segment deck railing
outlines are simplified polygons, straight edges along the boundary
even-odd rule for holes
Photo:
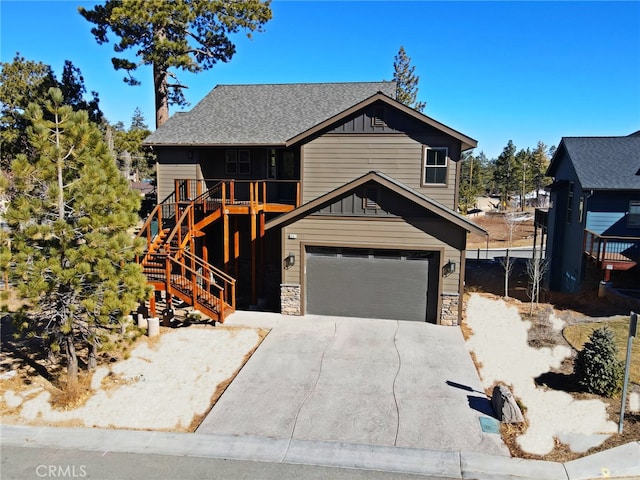
[[[602,235],[589,230],[585,230],[584,235],[584,252],[599,263],[640,263],[640,237],[626,237]]]
[[[176,202],[185,202],[203,203],[205,200],[222,203],[224,205],[243,205],[256,206],[260,204],[275,203],[289,205],[296,207],[300,206],[300,182],[296,180],[245,180],[223,179],[175,179],[175,190],[178,194]]]

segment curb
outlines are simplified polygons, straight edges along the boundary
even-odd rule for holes
[[[443,451],[383,446],[212,434],[69,428],[33,427],[14,425],[0,425],[0,444],[13,447],[74,449],[86,451],[108,451],[122,453],[170,455],[323,466],[437,476],[463,479],[496,480],[504,479],[581,480],[596,478],[640,478],[640,442],[634,442],[570,462],[561,463],[496,456],[470,452]]]

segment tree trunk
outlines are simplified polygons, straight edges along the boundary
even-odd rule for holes
[[[74,343],[72,335],[68,335],[65,340],[66,344],[67,370],[67,379],[69,387],[73,387],[77,386],[78,378],[78,361]]]
[[[89,343],[88,350],[88,360],[87,367],[89,371],[94,371],[97,367],[97,345],[95,340],[93,340]]]
[[[507,253],[505,259],[505,264],[504,268],[505,272],[504,284],[505,288],[505,298],[509,298],[509,279],[511,268],[511,262],[507,249]]]
[[[168,94],[167,79],[167,74],[166,69],[161,67],[154,63],[153,68],[154,82],[156,117],[156,128],[158,128],[168,120],[169,116]]]

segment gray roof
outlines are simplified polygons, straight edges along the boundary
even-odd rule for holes
[[[218,85],[190,111],[173,116],[144,141],[147,145],[280,145],[299,134],[380,92],[395,99],[396,82],[348,83],[263,84],[259,85]]]
[[[604,190],[640,190],[640,136],[631,135],[622,137],[564,137],[549,167],[548,174],[553,176],[559,161],[565,150],[572,163],[583,189]]]

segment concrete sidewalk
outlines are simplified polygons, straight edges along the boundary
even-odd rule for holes
[[[449,451],[463,451],[509,456],[509,452],[498,433],[484,433],[480,419],[491,422],[493,414],[459,329],[415,322],[317,316],[292,317],[252,313],[245,316],[234,314],[229,321],[256,326],[256,322],[268,321],[272,330],[197,429],[197,433],[246,436]]]
[[[596,478],[640,478],[640,442],[632,443],[604,452],[563,464],[460,451],[443,451],[353,444],[207,434],[88,429],[79,429],[2,425],[0,429],[0,446],[41,447],[73,450],[168,455],[312,465],[407,473],[459,479],[492,479],[581,480]],[[184,478],[189,478],[187,471]]]

